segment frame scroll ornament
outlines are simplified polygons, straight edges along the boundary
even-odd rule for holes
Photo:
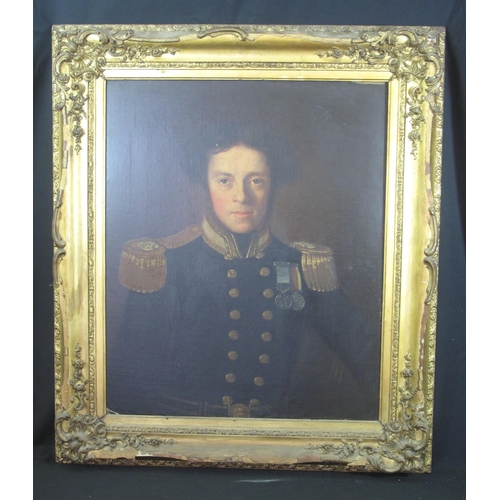
[[[176,38],[166,41],[158,41],[136,38],[132,29],[118,30],[114,29],[90,27],[86,28],[71,28],[63,30],[53,30],[55,56],[53,60],[54,90],[54,111],[60,111],[65,109],[73,124],[71,133],[75,139],[75,149],[77,153],[81,150],[82,137],[85,131],[82,125],[82,121],[86,114],[85,110],[88,99],[88,81],[104,77],[104,71],[108,63],[108,58],[122,62],[131,61],[137,63],[143,63],[148,59],[160,58],[164,55],[175,55],[178,50],[172,48],[170,44],[177,42]]]
[[[365,465],[366,469],[389,473],[414,471],[424,471],[424,460],[426,448],[429,440],[429,425],[417,390],[411,382],[415,372],[411,367],[411,354],[405,355],[406,365],[402,373],[405,380],[404,386],[400,387],[401,398],[399,404],[399,418],[384,424],[383,429],[378,445],[374,446],[366,446],[361,439],[355,442],[350,442],[344,439],[338,444],[326,443],[309,447],[306,449],[320,450],[323,456],[322,460],[343,463],[359,462],[362,457],[366,460]]]
[[[101,418],[83,412],[88,395],[86,391],[87,381],[83,374],[84,362],[81,358],[82,348],[77,344],[75,348],[75,359],[72,363],[74,368],[73,378],[68,381],[73,390],[74,394],[71,399],[72,409],[68,410],[60,408],[56,415],[55,421],[56,443],[56,449],[58,453],[59,461],[68,463],[75,462],[89,462],[93,460],[92,452],[104,449],[113,450],[121,448],[131,447],[140,452],[145,453],[149,450],[158,451],[178,443],[173,439],[148,438],[140,434],[132,434],[124,433],[116,437],[109,437],[105,422]]]
[[[429,28],[394,28],[385,31],[379,30],[362,31],[358,40],[351,40],[351,44],[346,50],[336,46],[329,50],[317,52],[318,57],[334,58],[338,60],[348,60],[352,62],[365,62],[372,65],[386,62],[395,79],[414,84],[408,91],[406,118],[410,119],[411,129],[408,136],[412,144],[411,154],[416,157],[418,150],[418,144],[422,138],[420,127],[426,121],[423,112],[422,105],[424,101],[429,102],[431,111],[436,114],[442,114],[442,103],[444,72],[444,33],[439,33]]]

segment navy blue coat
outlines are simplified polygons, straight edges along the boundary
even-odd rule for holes
[[[130,292],[122,324],[118,331],[108,333],[107,384],[107,406],[112,411],[129,414],[278,417],[285,418],[329,418],[378,419],[380,335],[369,331],[340,288],[325,292],[314,291],[304,285],[302,293],[306,305],[301,310],[283,309],[276,305],[277,283],[275,262],[296,263],[301,269],[301,252],[273,238],[261,257],[227,259],[205,242],[202,237],[167,252],[167,276],[165,286],[153,293]]]

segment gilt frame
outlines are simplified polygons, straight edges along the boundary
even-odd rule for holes
[[[54,211],[52,228],[54,247],[56,457],[59,462],[208,467],[398,472],[429,472],[431,468],[439,237],[444,74],[444,29],[436,27],[324,26],[94,26],[54,26],[53,31],[53,145]],[[106,411],[106,283],[104,278],[106,265],[106,84],[111,80],[278,80],[383,83],[387,86],[384,249],[379,420],[374,421],[238,419],[224,418],[115,415]]]

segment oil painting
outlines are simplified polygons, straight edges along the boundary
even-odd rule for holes
[[[107,245],[107,408],[120,413],[171,415],[378,419],[379,368],[381,324],[385,153],[387,86],[383,84],[304,82],[109,82],[107,89]]]

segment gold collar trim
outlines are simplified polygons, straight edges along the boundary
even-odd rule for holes
[[[234,236],[231,232],[221,226],[212,214],[207,213],[202,223],[203,238],[208,245],[227,259],[242,258],[261,257],[265,249],[271,243],[271,234],[267,222],[262,224],[257,230],[253,232],[250,244],[247,252],[245,256],[241,254]]]

